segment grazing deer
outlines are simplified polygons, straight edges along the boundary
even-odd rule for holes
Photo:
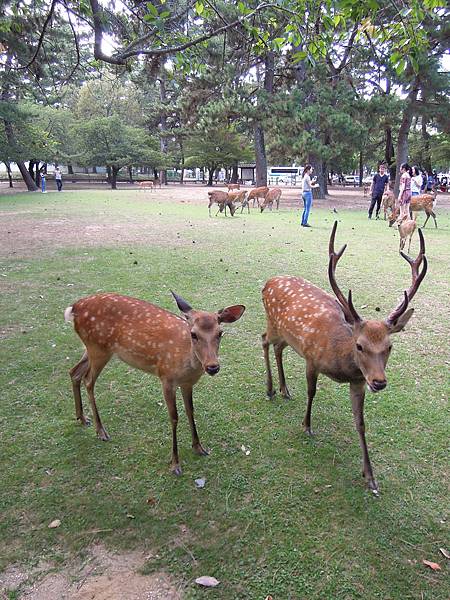
[[[181,475],[177,445],[177,426],[176,389],[180,387],[188,418],[192,437],[192,447],[197,454],[204,455],[208,453],[200,443],[194,419],[193,398],[193,388],[204,372],[214,376],[220,369],[218,355],[222,323],[232,323],[241,317],[245,309],[242,305],[229,306],[215,313],[195,310],[183,299],[172,292],[183,318],[148,302],[112,293],[97,294],[80,300],[65,310],[65,320],[74,320],[74,327],[85,346],[85,351],[79,363],[70,370],[77,418],[84,426],[90,423],[84,415],[80,390],[81,380],[85,383],[92,410],[98,437],[106,442],[109,437],[101,422],[94,395],[94,386],[99,375],[114,354],[128,365],[157,376],[161,381],[163,393],[172,425],[172,457],[171,468],[174,474]]]
[[[209,209],[209,215],[211,218],[211,206],[215,203],[217,203],[219,207],[217,211],[215,217],[220,212],[224,212],[225,216],[227,216],[226,209],[228,207],[232,217],[234,215],[236,208],[233,203],[232,199],[230,199],[228,193],[223,191],[218,190],[208,192],[209,200],[208,211]]]
[[[280,199],[282,192],[281,188],[277,187],[269,190],[266,194],[263,202],[260,206],[261,214],[268,206],[272,211],[273,203],[275,202],[277,211],[279,209],[279,205]]]
[[[152,191],[154,190],[155,186],[153,181],[149,180],[150,181],[142,181],[138,184],[140,188],[144,189],[146,188],[151,190]]]
[[[251,189],[249,193],[247,198],[248,202],[253,199],[253,207],[255,207],[255,203],[256,201],[259,207],[260,205],[259,198],[260,198],[264,199],[266,195],[269,190],[269,188],[265,186],[261,186],[263,187],[258,187]]]
[[[432,194],[421,194],[417,196],[412,196],[410,203],[410,216],[414,213],[419,212],[423,210],[426,213],[427,217],[423,225],[424,229],[431,215],[433,217],[436,229],[437,225],[436,215],[433,209],[435,207],[436,195],[436,191]],[[389,225],[390,227],[395,223],[398,218],[400,212],[398,208],[395,208],[392,213],[389,219]]]
[[[240,183],[228,183],[227,185],[228,191],[236,190],[240,190]]]
[[[406,239],[409,238],[409,243],[407,253],[409,254],[411,242],[412,237],[417,227],[416,219],[405,218],[399,223],[398,227],[400,238],[399,251],[401,252],[404,248],[406,243]]]
[[[329,281],[337,300],[321,289],[300,277],[280,276],[270,279],[264,286],[262,294],[267,320],[267,329],[262,338],[267,377],[267,394],[270,399],[275,395],[269,359],[269,347],[273,344],[278,371],[281,395],[285,398],[290,398],[284,375],[282,357],[283,349],[290,345],[306,362],[308,402],[303,424],[306,433],[311,434],[311,409],[316,390],[318,376],[321,372],[339,383],[349,383],[352,409],[363,455],[363,472],[369,488],[373,493],[378,494],[378,487],[373,475],[366,442],[363,412],[366,385],[375,393],[387,386],[385,371],[391,349],[390,335],[402,330],[410,318],[414,309],[408,307],[426,274],[427,268],[424,239],[420,229],[420,253],[414,261],[402,252],[403,257],[410,263],[412,271],[412,284],[403,299],[384,321],[362,320],[353,306],[351,290],[347,300],[336,283],[335,276],[336,265],[344,252],[346,246],[336,253],[334,247],[337,222],[335,222],[329,242]]]

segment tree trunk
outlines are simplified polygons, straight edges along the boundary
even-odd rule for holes
[[[117,188],[117,175],[119,171],[119,167],[113,166],[111,168],[111,189],[116,190]]]
[[[317,183],[319,184],[319,188],[313,188],[313,197],[319,199],[324,199],[327,192],[327,183],[326,166],[324,169],[324,163],[322,159],[316,155],[312,154],[308,154],[308,162],[312,165],[314,169],[313,176],[315,175],[317,178]]]
[[[255,157],[256,161],[256,186],[258,187],[267,185],[267,163],[265,147],[264,132],[261,124],[257,121],[254,128]]]
[[[160,149],[163,154],[167,154],[167,138],[163,136],[167,130],[167,117],[165,113],[160,114],[160,130],[162,134],[160,141]],[[165,75],[162,75],[159,80],[160,86],[160,99],[164,111],[167,101],[167,97],[165,83]],[[167,185],[167,173],[166,169],[160,169],[159,179],[162,185]],[[164,73],[164,66],[161,70],[161,74]]]
[[[39,167],[39,161],[36,161],[35,164],[35,175],[34,179],[37,186],[39,188],[41,184],[41,173]]]
[[[92,172],[93,174],[97,174],[97,170],[96,166],[93,166],[92,168]]]
[[[407,162],[408,152],[408,138],[414,112],[414,108],[418,93],[419,87],[416,79],[412,88],[407,97],[402,119],[398,135],[396,159],[396,174],[394,190],[395,196],[398,196],[400,179],[400,168],[401,164]]]
[[[213,178],[216,167],[214,166],[212,167],[208,167],[208,181],[207,185],[210,186],[214,185],[213,184]]]
[[[67,166],[68,168],[68,174],[73,175],[74,175],[73,167],[72,164],[68,164]]]
[[[392,138],[392,130],[390,126],[385,126],[385,161],[387,165],[389,172],[390,180],[393,181],[395,180],[396,168],[394,159],[395,153]]]
[[[363,173],[363,155],[362,151],[360,151],[359,158],[359,187],[362,187]]]
[[[7,171],[9,182],[9,187],[12,188],[13,188],[13,183],[11,170],[9,161],[5,161],[5,164]]]
[[[133,183],[133,178],[132,167],[130,166],[128,166],[129,182],[132,183]]]
[[[267,160],[265,146],[264,131],[262,123],[260,121],[256,121],[254,127],[255,149],[256,175],[256,186],[267,186]],[[265,56],[264,84],[263,85],[266,95],[272,96],[273,92],[274,82],[274,52],[268,51]]]
[[[110,166],[108,166],[106,167],[107,175],[107,181],[110,185],[111,184],[112,178],[112,171]]]
[[[237,162],[234,164],[233,164],[232,168],[231,183],[235,183],[234,184],[238,183],[238,166]]]
[[[422,167],[428,172],[426,173],[431,173],[432,169],[431,161],[430,140],[430,135],[427,130],[427,123],[426,119],[423,115],[422,117],[421,130],[422,134],[423,146],[423,163]]]

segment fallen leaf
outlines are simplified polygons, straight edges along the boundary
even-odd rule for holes
[[[61,525],[61,521],[58,519],[54,520],[48,525],[48,528],[57,528]]]
[[[439,548],[439,550],[444,557],[448,559],[450,559],[450,553],[444,548]]]
[[[364,304],[365,305],[361,305],[360,308],[363,309],[367,308],[368,305]]]
[[[155,505],[156,503],[156,499],[153,497],[149,497],[146,502],[147,504],[151,505]]]
[[[201,576],[196,579],[195,582],[199,585],[207,587],[215,587],[221,582],[216,579],[216,578],[208,576]]]
[[[205,487],[206,479],[204,478],[199,478],[195,480],[195,483],[196,487],[200,489]]]
[[[427,566],[433,570],[434,571],[440,571],[441,569],[440,565],[437,563],[430,561],[424,559],[423,561],[422,559],[423,564]]]

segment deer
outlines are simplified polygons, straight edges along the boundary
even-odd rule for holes
[[[177,430],[178,416],[176,402],[176,391],[180,387],[190,427],[193,451],[203,457],[209,453],[200,442],[194,418],[193,397],[193,388],[204,372],[213,377],[220,369],[218,354],[222,329],[221,325],[237,321],[245,311],[245,305],[233,305],[215,312],[195,310],[180,296],[171,292],[183,317],[176,315],[149,302],[113,293],[96,294],[79,300],[65,310],[65,321],[72,321],[76,332],[85,346],[85,351],[81,359],[70,371],[75,405],[76,419],[86,426],[91,423],[83,411],[80,385],[83,380],[87,391],[98,437],[105,442],[110,439],[101,421],[97,408],[94,393],[94,386],[100,373],[114,355],[132,367],[154,375],[160,379],[163,394],[172,426],[172,448],[171,471],[176,475],[182,475],[179,459],[177,441]]]
[[[266,194],[269,190],[269,188],[265,186],[260,186],[262,187],[257,187],[250,190],[249,195],[248,193],[247,201],[253,200],[253,207],[255,207],[255,202],[257,202],[259,207],[260,205],[259,198],[260,198],[264,199]]]
[[[211,206],[215,203],[217,203],[219,207],[216,216],[220,212],[224,212],[227,217],[226,208],[228,207],[233,217],[236,209],[233,202],[229,197],[228,192],[217,190],[208,192],[209,200],[208,211],[209,209],[209,215],[211,218]]]
[[[410,206],[410,215],[423,210],[427,216],[423,226],[424,229],[431,215],[432,216],[435,224],[435,228],[437,228],[437,224],[436,215],[433,210],[435,206],[436,196],[436,191],[431,194],[422,194],[411,197]],[[399,209],[395,207],[389,219],[389,225],[390,227],[397,221],[399,214]]]
[[[382,199],[382,204],[384,212],[384,220],[386,220],[387,214],[389,209],[391,212],[391,214],[394,210],[395,204],[395,198],[394,194],[392,190],[388,190],[383,194]]]
[[[229,192],[235,190],[240,190],[240,183],[228,183],[227,186],[227,188]]]
[[[275,202],[277,211],[279,209],[279,205],[280,199],[282,192],[281,188],[277,187],[269,190],[266,194],[263,202],[260,206],[261,214],[267,206],[272,210],[273,204]]]
[[[412,272],[412,283],[397,306],[385,320],[363,320],[354,307],[351,290],[346,298],[336,283],[335,275],[336,265],[346,249],[346,244],[337,253],[334,248],[337,220],[330,235],[328,273],[329,281],[336,298],[301,277],[289,276],[279,276],[269,279],[261,292],[267,320],[267,329],[261,336],[266,370],[266,392],[269,399],[275,396],[269,358],[269,348],[273,344],[279,378],[280,393],[286,400],[291,398],[286,383],[282,358],[283,350],[288,346],[305,359],[308,403],[302,426],[307,435],[313,435],[311,428],[311,412],[319,374],[324,374],[336,382],[349,384],[352,409],[363,457],[363,473],[368,487],[374,495],[379,495],[379,489],[373,473],[365,437],[365,426],[363,412],[366,386],[373,392],[378,392],[386,388],[387,382],[385,370],[392,347],[390,336],[402,330],[412,316],[414,309],[409,306],[427,272],[427,263],[424,238],[419,228],[420,251],[415,261],[401,251],[401,255],[410,264]]]
[[[155,188],[155,185],[153,181],[151,180],[147,181],[142,181],[138,184],[141,189],[149,188],[152,192]]]
[[[406,239],[409,238],[409,243],[407,253],[409,254],[411,243],[412,237],[417,227],[416,219],[405,218],[398,224],[398,228],[400,237],[399,251],[401,252],[404,248],[406,243]]]

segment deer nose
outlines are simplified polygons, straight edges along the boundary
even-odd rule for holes
[[[207,373],[212,376],[218,373],[220,369],[220,365],[216,364],[217,365],[208,365],[205,370],[206,370]]]
[[[372,389],[375,391],[380,391],[384,389],[387,385],[387,381],[385,380],[373,380],[371,384]]]

